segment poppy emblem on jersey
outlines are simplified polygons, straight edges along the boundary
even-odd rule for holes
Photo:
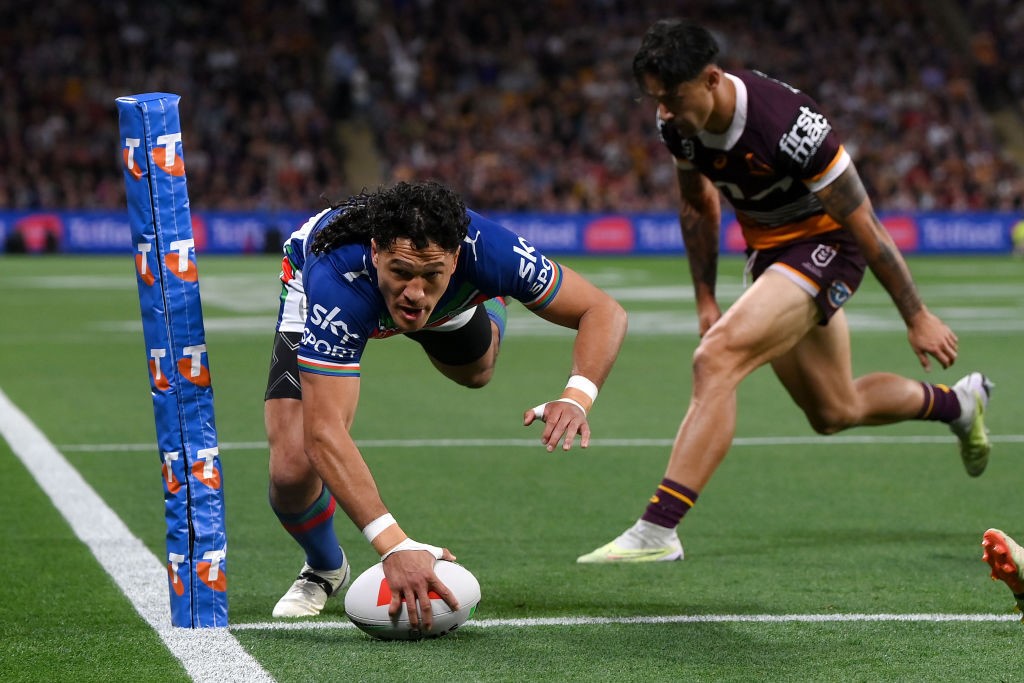
[[[828,300],[833,307],[838,308],[842,306],[850,297],[852,293],[849,287],[844,281],[832,281],[828,291]]]
[[[381,580],[378,594],[377,605],[379,607],[390,604],[392,597],[392,592],[389,585],[388,580],[385,578]],[[428,592],[428,598],[432,600],[441,598],[442,597],[432,590]]]
[[[724,168],[727,164],[728,159],[726,155],[720,153],[713,161],[713,166],[716,170],[720,170]]]
[[[811,259],[814,264],[819,267],[825,267],[833,260],[837,253],[835,249],[827,245],[819,244],[814,250],[811,255]]]

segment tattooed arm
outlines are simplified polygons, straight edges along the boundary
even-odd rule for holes
[[[721,316],[721,311],[716,301],[715,290],[719,249],[719,238],[721,211],[719,195],[711,181],[697,171],[678,169],[677,176],[681,200],[679,215],[682,236],[686,250],[694,286],[699,325],[699,332],[702,337]]]
[[[834,182],[816,193],[828,214],[854,235],[873,273],[890,295],[908,328],[908,339],[925,369],[930,369],[929,355],[934,356],[944,368],[953,364],[957,354],[957,340],[955,334],[936,316],[928,310],[918,292],[907,264],[888,232],[876,215],[855,167],[851,164]]]

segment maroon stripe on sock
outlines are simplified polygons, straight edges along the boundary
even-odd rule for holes
[[[664,479],[653,494],[641,519],[654,524],[668,528],[673,528],[678,525],[683,516],[692,508],[698,497],[698,493],[683,485],[668,479]]]

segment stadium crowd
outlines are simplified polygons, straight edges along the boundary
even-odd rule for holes
[[[655,133],[653,105],[637,102],[629,65],[641,34],[654,19],[679,13],[680,3],[576,0],[513,4],[497,0],[413,0],[277,3],[267,0],[232,3],[121,2],[84,4],[63,0],[41,3],[20,0],[0,6],[0,208],[122,208],[124,204],[114,98],[153,90],[180,94],[191,203],[200,209],[307,209],[358,190],[344,173],[345,148],[336,126],[343,120],[364,121],[374,133],[381,182],[435,177],[460,190],[470,205],[482,210],[611,211],[675,210],[674,170]],[[811,93],[832,116],[881,210],[1021,209],[1024,172],[1002,151],[985,108],[994,81],[1020,101],[1024,87],[1006,66],[1021,48],[980,49],[977,40],[961,50],[928,0],[800,3],[785,1],[696,0],[685,4],[688,15],[721,31],[724,67],[756,68]],[[944,3],[985,34],[1006,29],[967,2]],[[1011,7],[1005,0],[986,0],[984,5]]]

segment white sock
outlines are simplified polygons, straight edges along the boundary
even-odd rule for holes
[[[659,548],[671,544],[677,539],[676,530],[672,528],[667,528],[639,519],[633,526],[628,529],[616,540],[617,544],[625,549]]]

